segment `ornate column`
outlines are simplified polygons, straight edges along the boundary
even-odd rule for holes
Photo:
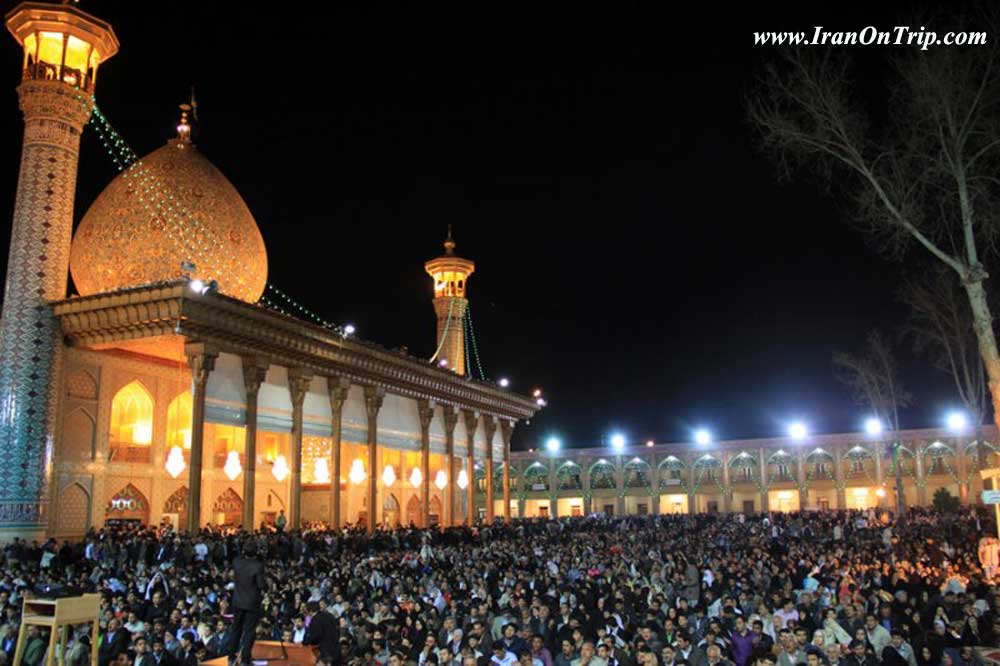
[[[661,485],[660,482],[660,471],[655,453],[650,455],[651,473],[651,500],[653,504],[651,513],[655,516],[660,514]]]
[[[684,472],[687,476],[688,513],[692,514],[696,513],[695,472],[694,468],[695,458],[690,455],[686,455],[686,464]]]
[[[882,451],[883,447],[881,442],[877,442],[873,443],[876,477],[876,489],[883,488],[884,481],[883,468]],[[878,504],[881,508],[886,504],[888,493],[886,493],[886,497],[878,498]]]
[[[769,511],[767,460],[767,451],[762,446],[759,450],[758,462],[759,460],[759,475],[760,497],[760,510],[765,513]]]
[[[327,379],[329,398],[331,409],[331,460],[330,469],[331,481],[330,504],[330,524],[332,529],[340,529],[342,524],[341,515],[341,499],[340,482],[341,476],[342,416],[343,408],[348,396],[351,381],[347,378],[338,376],[329,376]]]
[[[301,480],[302,460],[303,408],[304,400],[312,380],[312,372],[301,368],[289,368],[288,373],[289,387],[292,405],[292,428],[290,442],[290,465],[289,484],[290,488],[289,497],[289,514],[288,521],[290,530],[299,529],[301,523]]]
[[[447,477],[447,484],[445,488],[444,516],[442,522],[442,527],[450,527],[454,525],[455,507],[454,456],[454,432],[457,425],[459,413],[457,408],[450,405],[443,405],[443,414],[446,438],[445,469]]]
[[[805,451],[799,450],[796,456],[796,480],[798,489],[799,505],[799,510],[804,511],[808,503],[808,495],[807,476],[805,470]]]
[[[500,425],[503,444],[503,462],[504,466],[503,475],[503,510],[505,523],[509,524],[511,522],[510,499],[510,447],[514,426],[513,422],[503,418]],[[523,507],[519,513],[523,514]]]
[[[834,466],[834,477],[836,493],[836,509],[841,510],[846,510],[846,485],[844,477],[843,462],[843,448],[840,444],[833,448]]]
[[[554,518],[558,518],[558,482],[556,470],[558,465],[558,459],[550,456],[548,468],[548,492],[550,504],[550,516]]]
[[[927,506],[926,475],[924,460],[925,460],[925,445],[921,442],[914,442],[914,451],[916,474],[917,502],[920,506]]]
[[[374,386],[365,386],[365,398],[367,425],[368,475],[368,497],[367,530],[370,534],[374,532],[377,524],[377,485],[379,474],[377,467],[377,417],[383,403],[385,392],[385,388]]]
[[[465,421],[467,437],[467,448],[466,471],[468,478],[468,485],[466,489],[467,497],[467,501],[466,524],[471,527],[474,523],[475,493],[474,443],[475,433],[478,427],[479,416],[475,411],[469,410],[463,410]]]
[[[493,462],[493,443],[498,424],[496,418],[492,416],[484,416],[484,428],[486,436],[487,445],[485,466],[486,480],[485,486],[486,492],[486,520],[487,524],[492,524],[495,518],[494,513]]]
[[[592,502],[592,491],[590,481],[590,468],[591,460],[584,458],[580,460],[581,470],[581,481],[583,500],[583,512],[585,516],[593,513]]]
[[[207,381],[218,356],[217,350],[203,343],[185,343],[185,352],[192,375],[192,409],[191,442],[189,468],[187,531],[196,533],[200,526],[200,515],[202,480],[205,406]]]
[[[430,503],[430,485],[431,481],[430,474],[429,448],[430,438],[429,429],[433,419],[435,404],[425,399],[417,399],[421,430],[421,470],[422,474],[421,493],[421,527],[427,529],[430,525],[429,513]]]
[[[722,451],[723,477],[723,509],[725,513],[732,513],[732,508],[733,491],[732,487],[730,463],[730,451]]]
[[[260,357],[245,355],[242,359],[243,375],[246,392],[245,439],[245,448],[243,477],[243,505],[242,522],[243,528],[253,532],[255,523],[255,510],[254,506],[256,473],[256,443],[259,387],[266,377],[268,361]]]
[[[967,460],[966,455],[962,448],[962,442],[959,438],[955,438],[954,442],[954,446],[957,469],[959,496],[960,501],[963,506],[969,504],[969,491],[970,487],[967,469]]]
[[[625,515],[625,492],[624,457],[620,454],[616,456],[616,473],[615,477],[616,487],[616,506],[615,511],[618,516]]]

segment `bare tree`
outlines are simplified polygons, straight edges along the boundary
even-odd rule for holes
[[[870,409],[874,418],[892,430],[893,436],[892,449],[897,509],[901,512],[905,511],[905,499],[899,455],[899,409],[912,404],[912,397],[904,388],[899,378],[896,362],[889,345],[878,331],[870,331],[867,337],[864,353],[860,356],[839,352],[834,354],[833,361],[837,369],[837,379],[851,389],[853,400]]]
[[[903,330],[904,334],[913,341],[915,352],[929,355],[934,367],[952,377],[961,402],[975,425],[979,469],[985,469],[987,451],[982,438],[982,426],[986,410],[987,381],[973,326],[973,315],[963,289],[952,271],[939,264],[930,270],[906,279],[900,293],[901,300],[909,306],[910,312]]]
[[[989,36],[987,45],[967,48],[941,46],[927,51],[906,47],[889,50],[890,78],[886,91],[888,117],[883,128],[861,105],[851,72],[848,48],[778,51],[765,67],[746,100],[751,121],[764,148],[774,154],[785,176],[798,166],[813,172],[826,187],[842,186],[852,202],[855,222],[890,257],[900,258],[911,247],[920,247],[957,275],[969,304],[979,352],[986,369],[995,418],[1000,418],[1000,359],[984,283],[988,276],[983,262],[995,253],[1000,232],[1000,78],[997,9],[987,9],[974,16],[960,15],[948,25],[944,18],[923,18],[910,25],[934,25],[936,29],[985,30]]]

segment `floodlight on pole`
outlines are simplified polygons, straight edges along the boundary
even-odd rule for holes
[[[808,427],[802,422],[798,421],[791,424],[788,428],[788,434],[793,440],[800,441],[805,439],[808,435]]]
[[[610,437],[611,444],[613,449],[620,452],[625,448],[626,443],[626,439],[624,435],[620,433],[615,433]]]
[[[700,428],[695,431],[694,436],[695,442],[699,445],[703,446],[709,444],[712,438],[710,432],[704,428]]]
[[[882,422],[878,418],[870,417],[865,422],[865,429],[866,433],[872,436],[877,436],[883,433],[884,428]]]

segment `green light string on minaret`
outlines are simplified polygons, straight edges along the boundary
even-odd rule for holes
[[[470,359],[470,344],[468,332],[468,321],[467,319],[463,327],[463,333],[464,343],[463,345],[465,357],[465,369],[468,376],[474,376],[473,370]]]
[[[466,314],[472,347],[473,354],[479,371],[480,379],[487,380],[481,362],[478,347],[471,315],[471,307],[467,303],[466,310]]]
[[[455,301],[455,299],[450,299],[449,311],[444,330],[436,350],[430,360],[433,363],[437,358],[447,338],[450,327]]]

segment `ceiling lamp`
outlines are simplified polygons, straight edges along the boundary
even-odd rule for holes
[[[276,456],[276,457],[272,467],[272,473],[275,479],[280,482],[284,480],[288,475],[290,470],[288,466],[287,461],[284,455],[280,454]]]
[[[242,467],[239,459],[239,455],[237,451],[230,451],[227,456],[227,460],[223,469],[227,477],[232,481],[238,477],[242,471]]]
[[[416,488],[420,487],[423,480],[422,473],[419,467],[414,467],[411,472],[410,479],[410,484]]]
[[[330,475],[329,466],[326,458],[322,457],[314,459],[314,481],[317,483],[329,483],[331,479]]]
[[[170,474],[172,478],[176,478],[183,472],[186,467],[183,454],[183,450],[178,446],[173,446],[170,450],[165,465],[166,471]]]
[[[447,485],[448,481],[447,475],[444,470],[439,470],[436,475],[435,479],[435,483],[436,487],[440,490],[444,490]]]
[[[348,477],[351,482],[356,485],[360,485],[367,477],[363,463],[360,458],[353,460]]]
[[[382,476],[382,480],[385,487],[388,488],[392,486],[396,480],[396,475],[392,466],[393,465],[386,465],[383,472]]]
[[[469,479],[467,473],[465,469],[461,469],[457,476],[456,484],[460,489],[464,490],[468,487],[469,483]]]

